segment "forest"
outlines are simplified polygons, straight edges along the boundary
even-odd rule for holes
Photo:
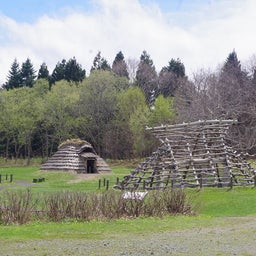
[[[196,73],[190,78],[186,75],[184,64],[178,59],[171,59],[167,65],[157,72],[153,61],[147,52],[143,51],[138,61],[134,59],[126,60],[121,50],[116,56],[111,66],[99,51],[95,58],[88,76],[75,57],[67,61],[64,59],[56,64],[52,74],[49,73],[46,63],[42,64],[37,73],[29,57],[21,66],[16,59],[12,62],[7,78],[0,91],[0,156],[6,159],[13,158],[26,158],[29,165],[31,157],[40,157],[45,160],[54,153],[61,142],[71,138],[79,138],[89,141],[102,157],[112,159],[129,159],[148,156],[155,148],[157,143],[151,134],[146,132],[145,127],[159,125],[210,119],[235,119],[239,122],[233,125],[228,134],[229,143],[237,150],[252,155],[256,154],[256,66],[242,67],[235,51],[230,53],[219,68],[215,71],[201,70]]]

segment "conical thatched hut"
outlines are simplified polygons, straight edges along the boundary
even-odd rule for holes
[[[78,173],[93,173],[110,172],[111,170],[104,160],[99,156],[97,154],[93,148],[91,144],[83,140],[77,139],[71,139],[73,140],[68,140],[63,143],[59,146],[58,151],[46,162],[41,166],[40,170],[44,170],[67,171],[74,171]]]

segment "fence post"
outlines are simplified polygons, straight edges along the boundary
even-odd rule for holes
[[[106,184],[106,179],[104,177],[103,181],[103,185],[105,188]]]
[[[119,183],[119,177],[117,177],[116,180],[116,185],[120,184]]]
[[[106,190],[110,189],[109,188],[109,180],[107,180],[106,183]]]
[[[202,189],[203,185],[203,181],[202,174],[197,175],[199,176],[200,191]]]
[[[13,181],[13,174],[11,174],[10,177],[10,183],[14,182]]]
[[[234,188],[233,187],[233,177],[231,175],[230,180],[230,189]]]
[[[2,175],[0,173],[0,184],[2,181]]]
[[[99,179],[98,184],[98,189],[102,188],[101,187],[101,179]]]
[[[171,190],[173,190],[174,186],[174,181],[172,177],[171,182]]]

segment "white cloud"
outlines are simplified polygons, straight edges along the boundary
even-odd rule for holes
[[[37,70],[41,63],[45,61],[51,72],[58,61],[76,56],[78,62],[82,64],[88,74],[94,58],[99,49],[111,64],[117,52],[122,50],[126,58],[139,58],[143,50],[147,51],[151,56],[158,70],[167,65],[171,58],[180,58],[185,65],[188,74],[202,67],[215,69],[219,62],[224,61],[228,54],[235,48],[240,59],[244,60],[255,54],[256,37],[254,31],[256,2],[252,0],[237,1],[225,0],[208,1],[189,11],[184,11],[177,13],[164,13],[154,4],[143,6],[136,0],[99,0],[95,1],[97,7],[92,13],[84,13],[70,10],[65,16],[42,16],[33,24],[19,23],[7,17],[0,16],[0,83],[4,82],[11,64],[16,57],[21,64],[29,56]]]

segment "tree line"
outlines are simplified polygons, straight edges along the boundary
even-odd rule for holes
[[[74,57],[68,61],[64,60],[58,63],[50,76],[46,63],[41,65],[37,75],[29,58],[20,67],[15,59],[8,74],[6,82],[0,92],[0,154],[7,159],[11,157],[17,158],[26,156],[28,163],[31,157],[40,156],[45,159],[54,153],[60,143],[69,138],[79,138],[89,141],[103,157],[119,159],[148,156],[156,146],[156,140],[144,130],[146,126],[150,126],[207,119],[238,119],[238,124],[232,127],[229,134],[230,142],[238,149],[254,154],[256,150],[256,74],[253,64],[249,70],[242,67],[235,51],[231,52],[220,69],[213,72],[199,71],[190,79],[186,76],[184,64],[178,59],[173,59],[157,74],[153,61],[147,52],[143,50],[139,61],[125,59],[123,54],[119,51],[111,66],[99,51],[94,60],[88,77],[86,72]]]

